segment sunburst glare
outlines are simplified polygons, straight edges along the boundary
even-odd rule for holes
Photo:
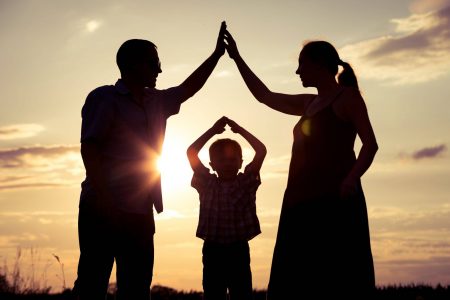
[[[162,185],[163,190],[167,193],[177,192],[182,189],[190,186],[190,182],[192,174],[186,155],[186,147],[175,139],[168,138],[164,142],[162,154],[158,160],[157,167],[161,173]]]

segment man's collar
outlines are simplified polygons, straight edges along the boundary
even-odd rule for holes
[[[123,80],[124,79],[118,79],[115,85],[116,90],[117,90],[120,94],[125,95],[132,93],[130,91],[125,84]],[[151,93],[156,90],[154,89],[156,88],[150,88],[146,87],[145,89],[144,87],[144,93]]]
[[[115,85],[116,90],[121,94],[123,95],[130,94],[130,92],[129,90],[124,83],[122,79],[118,79]]]

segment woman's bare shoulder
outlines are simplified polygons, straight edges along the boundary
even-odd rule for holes
[[[364,103],[364,101],[363,97],[360,92],[357,88],[349,87],[343,87],[343,89],[339,97],[336,99],[335,104],[336,108],[341,106],[346,107],[351,107],[356,105],[358,106]]]
[[[349,87],[344,87],[340,95],[333,104],[333,108],[336,114],[343,119],[348,121],[353,113],[358,113],[361,109],[365,109],[365,105],[364,100],[360,92],[357,88]]]

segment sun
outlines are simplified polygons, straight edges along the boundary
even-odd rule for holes
[[[161,174],[162,183],[162,187],[165,193],[177,192],[184,188],[189,187],[192,175],[192,171],[189,164],[186,154],[186,147],[175,139],[166,139],[164,143],[162,153],[157,163],[157,167]]]

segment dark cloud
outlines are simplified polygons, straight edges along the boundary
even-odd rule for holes
[[[19,128],[0,128],[0,135],[6,135],[15,134],[21,131],[20,130]]]
[[[367,54],[368,58],[372,59],[381,57],[384,58],[391,56],[396,56],[397,53],[404,53],[410,51],[412,55],[431,55],[435,52],[430,50],[437,50],[443,46],[436,42],[439,40],[450,40],[450,30],[448,30],[450,23],[450,6],[427,16],[426,20],[430,20],[430,22],[436,21],[435,25],[428,24],[424,21],[423,27],[419,27],[413,32],[404,36],[389,38],[387,39],[377,47]],[[380,60],[381,64],[385,60]],[[390,61],[386,61],[386,63],[390,63]]]
[[[382,264],[387,264],[400,266],[401,265],[420,265],[418,266],[425,264],[443,264],[450,265],[450,257],[447,257],[437,256],[435,257],[431,257],[427,259],[398,259],[386,260],[379,263]]]
[[[80,181],[83,173],[82,162],[80,153],[80,149],[78,145],[51,145],[49,146],[42,146],[24,147],[13,149],[0,149],[0,191],[8,190],[46,188],[67,187]]]
[[[374,209],[369,212],[369,216],[374,229],[379,232],[393,232],[398,231],[411,233],[412,232],[422,230],[437,231],[442,232],[450,229],[450,209],[444,206],[445,207],[437,207],[432,210],[426,211],[418,211],[412,212],[401,209],[388,209],[390,208],[382,209]]]
[[[13,149],[0,150],[0,168],[21,168],[28,167],[33,160],[33,158],[40,157],[51,159],[59,156],[74,152],[79,154],[79,146],[69,145],[59,145],[57,146],[44,146],[24,147]]]
[[[450,256],[429,256],[431,257],[420,259],[397,259],[380,261],[376,262],[376,269],[381,273],[388,273],[387,277],[391,277],[391,281],[390,284],[398,284],[398,278],[406,279],[410,277],[411,283],[433,284],[434,285],[441,284],[445,285],[448,284],[448,278],[450,278]]]
[[[393,84],[411,84],[429,81],[449,73],[450,69],[450,5],[440,10],[428,13],[410,15],[406,18],[391,20],[396,26],[393,33],[345,46],[340,51],[345,59],[354,65],[362,77],[384,80]]]
[[[36,135],[45,129],[44,128],[43,126],[38,124],[12,124],[14,125],[9,125],[0,127],[0,140],[10,140],[14,139],[31,137]]]
[[[419,150],[413,153],[412,156],[413,159],[418,160],[426,158],[432,158],[437,157],[447,150],[446,144],[442,144],[434,147],[427,147]]]
[[[5,190],[19,189],[28,188],[49,188],[62,187],[67,186],[67,184],[63,184],[53,183],[44,182],[40,183],[41,182],[37,182],[35,183],[22,183],[6,185],[0,185],[0,191]]]
[[[8,177],[0,178],[0,183],[4,183],[20,181],[26,179],[30,178],[30,176],[6,176]]]

